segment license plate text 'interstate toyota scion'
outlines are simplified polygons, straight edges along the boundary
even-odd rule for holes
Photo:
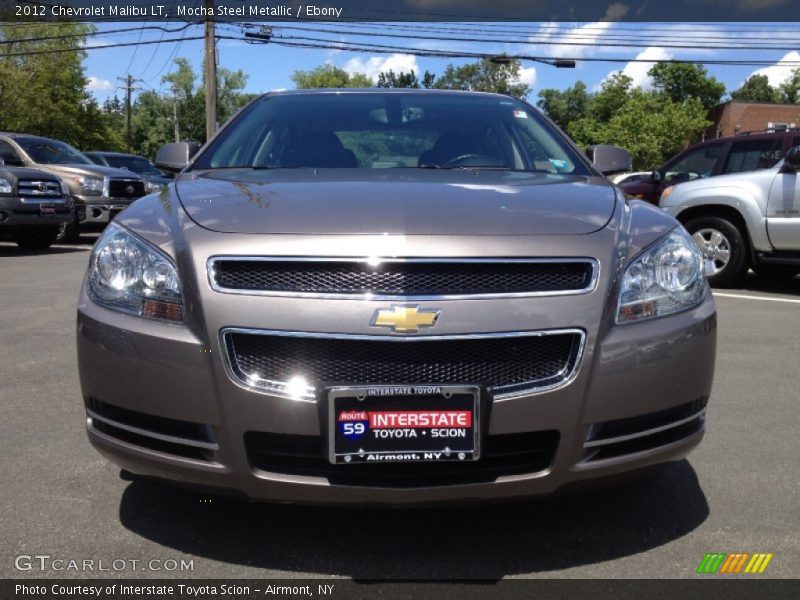
[[[408,385],[404,386],[368,386],[356,388],[332,388],[328,390],[329,460],[335,464],[347,464],[389,462],[461,461],[476,460],[479,456],[479,419],[478,408],[479,388],[475,386]]]

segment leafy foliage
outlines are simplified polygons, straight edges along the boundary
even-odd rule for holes
[[[364,74],[358,73],[350,74],[344,70],[331,64],[325,64],[308,71],[296,71],[292,74],[291,79],[299,89],[330,88],[355,88],[372,87],[375,85],[371,78]]]
[[[795,68],[784,82],[780,84],[778,90],[781,102],[789,104],[797,104],[800,100],[800,68]]]
[[[531,90],[530,86],[519,81],[521,69],[521,62],[515,59],[496,61],[481,59],[480,61],[460,66],[449,64],[443,73],[433,82],[433,87],[437,89],[446,89],[491,92],[521,97],[527,96]]]
[[[725,92],[725,86],[715,78],[708,76],[706,69],[700,65],[688,63],[674,63],[658,62],[647,72],[653,81],[653,88],[658,92],[665,94],[676,104],[692,98],[697,99],[707,111],[718,105]]]
[[[769,78],[765,75],[753,75],[744,82],[742,87],[732,92],[731,95],[732,100],[746,102],[776,102],[780,100],[780,96],[777,90],[769,84]]]
[[[15,23],[0,23],[0,41],[5,42],[0,49],[0,130],[37,134],[60,139],[83,148],[102,140],[106,146],[118,147],[122,142],[122,134],[113,129],[104,112],[85,88],[88,82],[83,69],[85,35],[94,31],[94,25],[83,23],[24,24]],[[59,39],[44,39],[58,36],[72,36]]]

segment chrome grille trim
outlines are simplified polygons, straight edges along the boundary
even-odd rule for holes
[[[220,293],[246,295],[332,299],[348,299],[386,301],[416,301],[435,300],[516,298],[577,295],[591,293],[596,289],[600,271],[600,264],[596,259],[585,257],[485,258],[416,257],[408,258],[386,257],[328,257],[294,256],[217,255],[209,258],[207,262],[207,275],[211,289]],[[365,293],[334,293],[237,289],[220,286],[216,279],[216,264],[223,261],[254,262],[272,262],[323,263],[340,262],[370,265],[388,263],[449,264],[534,264],[585,263],[591,266],[591,276],[588,284],[583,288],[570,290],[434,295],[375,294]]]
[[[59,182],[51,180],[26,180],[22,179],[17,182],[18,195],[22,197],[33,198],[37,199],[46,198],[59,199],[63,197],[62,187]]]
[[[219,338],[224,357],[223,362],[227,375],[236,385],[250,391],[298,401],[316,403],[316,390],[309,386],[303,394],[291,393],[289,382],[265,380],[251,381],[232,363],[229,341],[229,334],[238,334],[327,339],[333,339],[406,343],[452,340],[498,339],[516,337],[532,337],[565,334],[578,335],[578,347],[570,364],[554,376],[543,380],[532,381],[494,388],[492,395],[493,400],[499,401],[551,391],[567,386],[576,378],[582,361],[586,337],[585,331],[577,328],[529,331],[443,335],[407,336],[368,335],[333,333],[305,332],[229,327],[221,329]],[[421,382],[406,382],[412,384]],[[514,388],[503,391],[504,388]]]

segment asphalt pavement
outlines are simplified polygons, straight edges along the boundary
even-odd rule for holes
[[[317,508],[262,504],[211,496],[140,480],[129,481],[92,449],[84,433],[85,417],[78,384],[74,338],[76,300],[89,254],[91,238],[79,246],[57,246],[39,255],[20,252],[13,244],[0,242],[0,537],[0,576],[5,577],[259,577],[436,578],[497,579],[505,577],[602,578],[692,578],[706,552],[763,552],[775,554],[763,577],[796,577],[800,569],[800,369],[800,277],[787,282],[766,282],[750,275],[742,289],[718,291],[719,331],[715,387],[709,403],[706,438],[690,457],[637,481],[575,495],[499,505],[409,510]],[[91,560],[94,570],[54,570],[50,560]],[[192,561],[192,571],[171,571],[172,561]],[[47,555],[47,569],[23,557]],[[120,570],[98,571],[115,561],[126,561]]]

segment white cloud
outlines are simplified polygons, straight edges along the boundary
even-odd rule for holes
[[[796,62],[800,61],[800,52],[796,51],[792,51],[783,56],[783,58],[774,65],[756,70],[749,76],[758,75],[766,75],[771,86],[776,87],[788,79],[792,72],[797,67],[782,64],[788,62]]]
[[[420,75],[420,70],[415,56],[407,54],[394,53],[385,57],[373,56],[366,59],[358,57],[352,58],[345,62],[342,68],[350,74],[361,73],[366,75],[375,80],[381,72],[392,70],[396,73],[401,72],[409,72],[413,70],[416,74]]]
[[[627,63],[622,70],[623,74],[632,78],[632,86],[647,89],[651,87],[652,81],[647,72],[653,67],[654,62],[632,62]],[[664,48],[658,47],[648,47],[635,56],[636,60],[658,61],[667,60],[673,58],[673,54]],[[620,71],[612,71],[602,80],[605,81]],[[599,90],[603,81],[595,86],[595,91]]]
[[[93,76],[88,76],[88,82],[86,86],[86,90],[94,92],[101,91],[109,91],[113,89],[113,85],[110,81],[98,78]]]
[[[630,62],[622,69],[623,74],[633,78],[632,86],[636,87],[649,88],[652,84],[651,79],[647,73],[653,66],[654,62]],[[636,56],[636,60],[646,60],[659,61],[671,59],[673,57],[672,53],[665,49],[660,47],[648,47]]]
[[[532,88],[535,84],[536,80],[536,71],[535,67],[521,67],[516,82],[526,84]]]

